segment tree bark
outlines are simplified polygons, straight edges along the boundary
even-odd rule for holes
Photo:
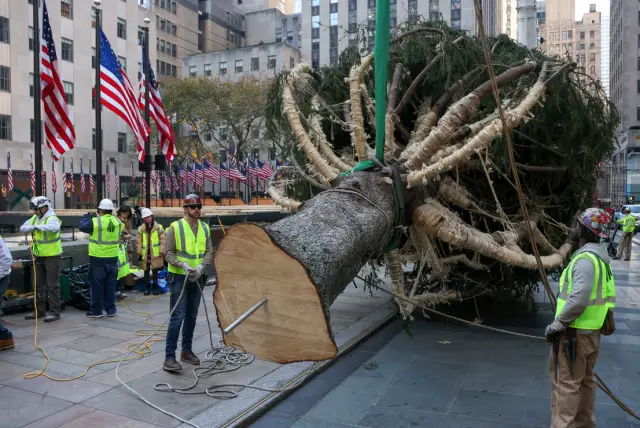
[[[357,172],[349,175],[336,188],[321,193],[314,198],[306,202],[298,213],[267,226],[265,230],[275,244],[302,264],[307,271],[311,280],[317,287],[328,315],[328,308],[372,256],[380,254],[392,237],[394,216],[392,186],[376,173]],[[365,195],[368,200],[363,199],[359,194]]]

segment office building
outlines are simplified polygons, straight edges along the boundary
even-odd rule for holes
[[[362,49],[372,51],[374,43],[374,31],[376,15],[376,0],[301,0],[301,14],[302,58],[316,68],[336,62],[340,52],[350,46],[358,46]],[[473,34],[478,33],[473,0],[409,0],[405,3],[395,0],[391,0],[390,23],[392,33],[400,23],[421,17],[434,21],[442,19],[454,28]],[[496,20],[497,0],[482,0],[484,24],[487,34],[495,34],[497,25]],[[368,30],[360,33],[359,28]]]

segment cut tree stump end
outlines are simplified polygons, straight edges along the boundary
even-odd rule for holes
[[[300,262],[276,245],[263,228],[252,224],[239,224],[230,228],[217,248],[214,261],[217,274],[217,283],[213,300],[221,330],[226,328],[261,299],[266,296],[267,302],[224,338],[225,345],[238,347],[262,359],[282,364],[300,361],[319,361],[336,357],[337,348],[330,331],[329,322],[323,310],[324,305],[316,287]]]

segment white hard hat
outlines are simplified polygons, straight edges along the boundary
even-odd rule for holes
[[[114,209],[114,205],[112,200],[108,199],[105,199],[101,200],[98,206],[98,209],[109,211],[113,211]]]
[[[141,211],[141,216],[143,219],[147,217],[153,216],[153,212],[148,208],[143,208]]]
[[[47,197],[43,196],[35,196],[37,197],[33,197],[30,201],[30,208],[34,210],[43,207],[51,207],[51,203]]]

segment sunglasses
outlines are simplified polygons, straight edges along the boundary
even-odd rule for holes
[[[196,209],[201,210],[202,208],[202,206],[200,205],[192,205],[194,206],[189,206],[186,208]]]

